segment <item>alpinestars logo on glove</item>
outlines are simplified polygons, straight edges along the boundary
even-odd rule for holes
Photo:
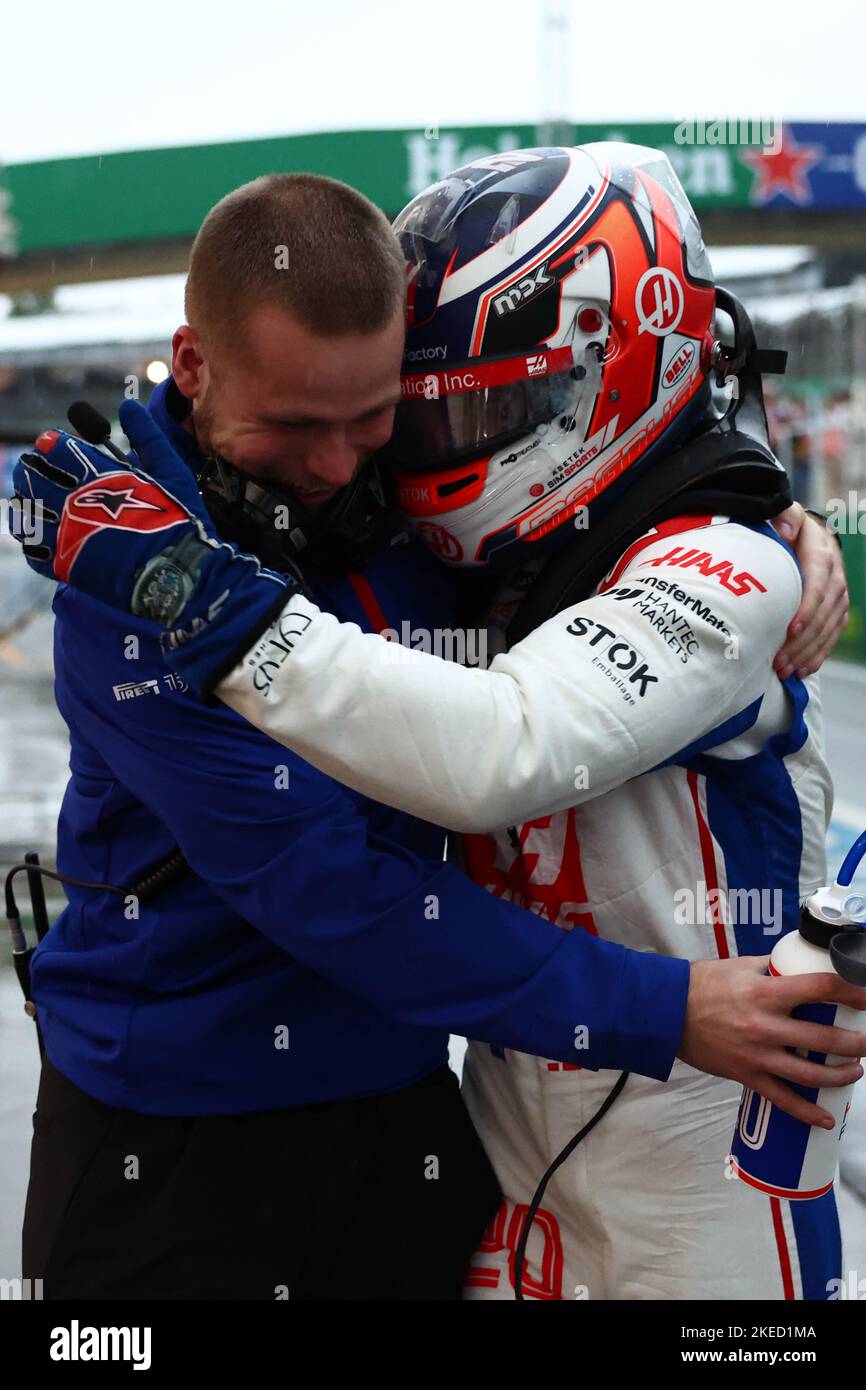
[[[77,505],[81,510],[102,509],[111,519],[117,519],[125,509],[142,510],[163,510],[155,503],[149,502],[135,495],[135,489],[131,487],[116,491],[97,487],[90,488],[86,495],[78,497]]]
[[[73,492],[67,499],[59,525],[54,568],[57,578],[65,582],[87,539],[102,530],[111,529],[149,532],[167,529],[181,523],[189,525],[189,514],[156,484],[124,470],[113,474],[104,474]]]

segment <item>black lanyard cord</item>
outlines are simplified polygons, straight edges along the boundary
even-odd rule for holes
[[[622,1091],[629,1076],[629,1072],[623,1072],[597,1111],[584,1127],[573,1137],[552,1162],[538,1184],[527,1213],[515,1251],[514,1268],[515,1299],[522,1302],[524,1297],[522,1287],[526,1247],[533,1222],[542,1202],[549,1181],[578,1145],[602,1119]]]

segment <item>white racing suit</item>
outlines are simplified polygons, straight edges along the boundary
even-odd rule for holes
[[[800,599],[800,577],[793,555],[768,524],[750,528],[720,517],[688,517],[662,523],[631,545],[591,597],[549,619],[486,670],[467,669],[415,650],[396,650],[296,597],[216,691],[224,702],[331,775],[375,798],[465,833],[467,868],[479,882],[569,929],[588,930],[631,947],[696,959],[769,953],[781,932],[796,927],[800,900],[825,881],[824,840],[831,802],[815,681],[778,680],[771,665]],[[633,1075],[611,1109],[552,1179],[528,1242],[523,1295],[540,1299],[824,1299],[842,1271],[834,1192],[808,1203],[773,1199],[732,1178],[727,1159],[737,1117],[739,1087],[677,1062],[666,1084]],[[582,1020],[575,1019],[575,1067],[470,1043],[465,1070],[465,1098],[500,1178],[505,1201],[467,1275],[469,1298],[513,1299],[514,1252],[528,1205],[546,1167],[603,1102],[618,1074],[581,1070]]]

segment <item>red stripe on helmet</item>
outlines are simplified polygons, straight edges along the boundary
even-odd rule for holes
[[[571,346],[553,349],[541,349],[537,352],[500,360],[486,362],[470,361],[458,367],[422,373],[411,373],[400,376],[403,399],[435,398],[476,391],[569,370],[575,364]]]

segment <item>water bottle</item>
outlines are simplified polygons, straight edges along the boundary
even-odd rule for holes
[[[751,1089],[744,1087],[730,1159],[736,1175],[750,1185],[773,1196],[801,1200],[818,1198],[831,1189],[837,1172],[839,1144],[844,1133],[854,1087],[814,1089],[790,1083],[798,1093],[830,1112],[836,1123],[831,1130],[807,1124],[782,1111]],[[815,892],[802,908],[799,929],[780,938],[770,958],[769,973],[781,976],[834,971],[853,985],[866,986],[866,894],[851,889],[851,879],[866,850],[866,831],[846,857],[836,882]],[[801,1006],[793,1011],[794,1018],[862,1031],[865,1014],[845,1006],[820,1003]],[[810,1060],[831,1063],[850,1060],[811,1052]]]

